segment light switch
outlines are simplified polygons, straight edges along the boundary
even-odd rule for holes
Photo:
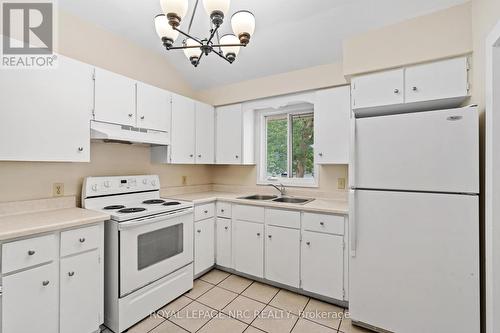
[[[345,189],[346,187],[346,182],[345,178],[339,178],[337,179],[338,185],[338,189]]]

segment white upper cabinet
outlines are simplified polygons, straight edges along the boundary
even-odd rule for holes
[[[172,122],[171,145],[171,163],[178,164],[193,164],[195,161],[195,101],[186,97],[172,93]]]
[[[319,164],[348,164],[349,160],[349,155],[350,107],[350,88],[347,86],[316,91],[316,100],[314,106],[314,136],[315,162]]]
[[[405,74],[405,102],[408,103],[414,102],[429,101],[446,98],[460,98],[468,95],[468,79],[467,75],[468,65],[466,56],[459,58],[415,66],[407,68]]]
[[[98,121],[125,125],[136,126],[136,92],[135,81],[124,76],[108,71],[99,68],[95,68],[95,82],[94,119]]]
[[[400,104],[404,102],[404,69],[397,69],[388,71],[365,75],[353,78],[351,83],[352,91],[352,105],[353,109],[376,107],[386,105]]]
[[[93,83],[92,79],[93,67],[58,54],[58,68],[42,70],[3,70],[0,76],[1,119],[0,124],[0,160],[75,162],[88,162],[90,158],[90,135],[89,126],[92,115],[93,101]]]
[[[196,141],[196,145],[195,149],[196,153],[195,160],[196,164],[213,164],[215,157],[215,114],[214,107],[210,105],[199,102],[196,102],[195,129]]]
[[[137,86],[137,127],[150,129],[167,132],[170,132],[171,112],[171,94],[167,91],[138,81]]]

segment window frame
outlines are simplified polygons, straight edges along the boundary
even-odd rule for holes
[[[293,174],[293,158],[292,145],[293,135],[291,135],[293,125],[291,121],[291,117],[298,115],[306,115],[311,114],[314,118],[314,106],[312,104],[306,107],[302,106],[298,107],[289,107],[281,110],[269,109],[260,111],[259,119],[260,125],[259,124],[260,133],[259,137],[260,145],[259,159],[257,165],[257,184],[262,185],[275,184],[280,183],[286,186],[295,187],[319,187],[319,168],[315,161],[315,156],[313,153],[314,177],[310,178],[279,177],[273,178],[267,177],[267,119],[270,118],[279,119],[285,117],[287,118],[287,169],[289,173]]]

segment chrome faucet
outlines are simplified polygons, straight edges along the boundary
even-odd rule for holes
[[[286,190],[285,186],[281,183],[279,183],[280,187],[279,187],[274,184],[268,184],[268,185],[273,187],[280,192],[280,195],[283,196],[285,195]]]

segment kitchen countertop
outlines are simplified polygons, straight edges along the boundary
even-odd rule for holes
[[[0,216],[0,241],[20,237],[30,236],[35,234],[54,231],[74,227],[83,226],[107,220],[110,216],[100,212],[73,207],[68,208],[40,211],[33,211],[12,215]]]
[[[168,198],[179,200],[192,201],[195,205],[212,202],[216,200],[220,200],[233,203],[285,209],[289,209],[320,213],[330,213],[348,215],[348,202],[339,200],[317,198],[309,203],[303,204],[279,203],[270,201],[263,201],[243,199],[237,199],[241,197],[254,194],[256,193],[237,193],[223,192],[209,191],[207,192],[203,192],[180,194],[165,196]]]

